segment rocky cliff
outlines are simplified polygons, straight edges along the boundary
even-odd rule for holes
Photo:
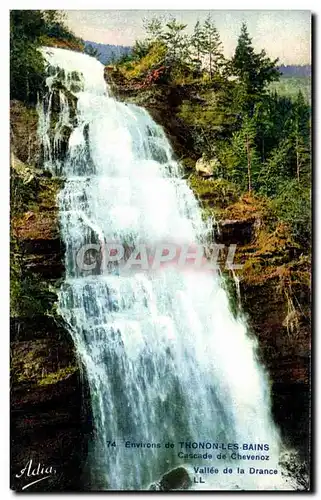
[[[235,262],[243,265],[242,269],[236,271],[239,282],[239,290],[241,302],[241,312],[245,317],[251,331],[255,334],[259,341],[258,356],[269,372],[272,384],[273,408],[274,418],[279,425],[285,443],[301,451],[304,459],[308,458],[311,407],[310,401],[311,309],[310,259],[302,254],[293,241],[287,226],[278,222],[274,228],[270,228],[269,210],[262,201],[250,196],[245,196],[240,200],[221,211],[222,218],[215,230],[215,240],[220,243],[237,245]]]
[[[37,137],[37,114],[35,108],[28,108],[18,101],[12,101],[11,106],[11,339],[10,345],[11,363],[11,488],[19,491],[32,480],[26,479],[27,471],[21,474],[31,461],[32,468],[51,467],[54,471],[47,480],[31,486],[27,491],[56,491],[75,490],[83,488],[82,473],[86,459],[88,438],[92,430],[87,385],[75,352],[71,338],[56,310],[57,290],[64,273],[64,249],[59,234],[56,199],[57,194],[62,185],[62,180],[54,177],[41,169],[41,150]]]

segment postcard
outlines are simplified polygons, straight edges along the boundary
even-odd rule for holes
[[[307,491],[311,490],[310,453],[311,431],[311,193],[312,185],[311,134],[311,13],[307,11],[235,11],[11,10],[10,19],[11,330],[10,341],[11,489],[24,492],[123,491]]]

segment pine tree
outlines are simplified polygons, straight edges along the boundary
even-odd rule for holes
[[[283,188],[284,184],[289,182],[292,178],[292,167],[293,155],[291,152],[292,147],[290,141],[287,139],[281,139],[272,150],[268,158],[262,167],[262,174],[260,177],[259,191],[263,194],[272,198],[276,197]]]
[[[204,53],[204,44],[205,40],[204,35],[204,30],[201,25],[199,21],[198,20],[194,27],[194,31],[192,36],[191,39],[191,46],[194,51],[195,56],[194,61],[193,61],[197,69],[200,70],[201,68],[202,62],[201,58]]]
[[[280,74],[276,66],[278,59],[273,61],[266,56],[266,52],[263,50],[259,53],[255,53],[247,28],[246,24],[243,22],[235,53],[231,62],[232,73],[239,77],[240,83],[244,89],[243,96],[243,105],[251,117],[254,111],[255,102],[261,98],[268,84],[272,81],[279,79]]]
[[[244,121],[241,129],[233,134],[228,161],[229,165],[229,176],[232,181],[238,184],[241,188],[249,192],[257,188],[257,184],[261,169],[261,162],[255,145],[256,129],[255,119],[247,117]]]
[[[137,40],[136,40],[134,45],[132,49],[131,55],[134,60],[139,60],[146,56],[149,51],[151,47],[149,42],[146,40],[141,41]]]
[[[62,11],[54,10],[44,10],[41,11],[46,27],[46,35],[50,37],[61,39],[70,40],[77,40],[74,34],[68,27],[66,21],[66,13]]]
[[[105,61],[105,65],[111,64],[109,65],[111,65],[116,63],[117,59],[116,55],[114,50],[112,50],[110,54],[109,59],[108,57]]]
[[[75,36],[64,23],[65,16],[61,11],[35,10],[12,10],[10,14],[10,94],[12,99],[18,99],[30,104],[34,104],[37,100],[39,94],[44,90],[45,72],[45,60],[39,49],[43,42],[44,37],[50,37],[61,38],[71,40],[78,40]]]
[[[297,181],[300,182],[302,173],[309,173],[310,167],[310,158],[311,154],[310,147],[310,113],[301,91],[299,91],[297,98],[294,104],[294,127],[293,136],[296,160],[296,173]]]
[[[53,26],[58,24],[61,25],[65,26],[66,22],[66,13],[62,11],[54,10],[43,10],[42,12],[42,16],[46,24],[49,29]]]
[[[222,51],[222,44],[219,33],[215,26],[210,14],[205,21],[203,30],[202,43],[202,47],[203,53],[208,56],[210,78],[212,79],[213,73],[219,71],[223,63],[224,59]]]
[[[161,41],[163,37],[163,26],[162,19],[159,17],[154,16],[152,19],[147,19],[146,17],[143,21],[143,25],[147,35],[146,41],[151,44],[152,43],[159,41]]]
[[[175,19],[171,19],[166,25],[167,29],[162,38],[167,47],[167,59],[170,63],[177,62],[185,62],[188,56],[188,49],[189,41],[187,36],[183,32],[187,25],[180,23]]]

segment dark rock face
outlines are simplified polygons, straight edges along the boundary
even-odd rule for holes
[[[251,242],[251,241],[255,235],[255,219],[251,219],[249,220],[224,220],[220,222],[218,228],[214,227],[214,238],[217,243],[224,244],[228,245],[233,244],[245,245]]]
[[[291,328],[289,306],[287,299],[282,293],[278,293],[279,283],[277,279],[268,279],[264,283],[250,284],[241,281],[242,305],[247,316],[249,325],[259,340],[259,354],[263,363],[268,369],[272,383],[272,410],[274,418],[280,429],[283,440],[288,445],[298,450],[307,461],[308,459],[310,444],[310,419],[311,415],[310,400],[310,372],[311,368],[310,349],[310,327],[308,319],[304,317],[293,319],[299,322]],[[299,290],[305,297],[300,298],[302,303],[309,304],[310,289],[300,284]]]
[[[163,475],[159,482],[152,484],[149,489],[153,491],[161,491],[166,492],[164,491],[186,490],[190,489],[192,482],[189,475],[187,471],[184,467],[178,467]]]
[[[276,230],[277,239],[271,245],[273,237],[265,241],[265,248],[259,241],[259,233],[262,222],[259,217],[246,217],[242,219],[227,219],[219,222],[218,229],[214,228],[216,242],[226,245],[235,244],[241,261],[245,263],[252,259],[253,266],[250,274],[246,269],[239,271],[241,303],[250,331],[254,333],[259,341],[258,355],[262,364],[267,368],[272,384],[272,413],[275,421],[279,427],[283,441],[288,447],[296,449],[304,461],[308,462],[310,446],[311,396],[310,392],[311,364],[311,326],[310,322],[311,290],[309,282],[309,263],[294,261],[295,254],[291,247],[291,242],[287,242],[281,231]],[[260,266],[254,273],[255,266]]]
[[[50,240],[40,239],[35,240],[29,239],[21,240],[22,248],[26,251],[25,263],[26,269],[32,273],[40,274],[45,280],[46,278],[53,279],[59,279],[63,275],[64,269],[63,261],[64,255],[64,246],[59,238]]]
[[[18,477],[31,459],[33,469],[38,466],[51,467],[56,471],[49,478],[29,487],[27,491],[61,491],[81,489],[81,477],[87,450],[87,442],[91,431],[90,418],[90,410],[87,405],[88,393],[85,383],[81,378],[71,343],[67,341],[66,332],[52,324],[49,331],[45,329],[38,331],[39,319],[33,323],[34,339],[11,342],[11,488],[19,491],[27,484],[41,477],[28,478],[26,473]],[[13,323],[12,338],[22,337],[23,318],[19,320],[19,336],[17,332],[18,322]],[[32,328],[32,322],[27,320],[28,328]],[[44,334],[46,330],[47,338],[41,338]]]
[[[58,287],[58,280],[62,278],[64,269],[62,258],[63,253],[60,241],[52,229],[53,239],[49,237],[50,229],[37,226],[37,217],[30,217],[26,228],[19,225],[20,231],[19,245],[23,253],[23,279],[31,280],[30,301],[20,300],[19,311],[27,315],[16,316],[11,319],[11,488],[19,491],[30,481],[24,473],[19,479],[17,476],[31,459],[34,466],[52,467],[56,472],[50,478],[30,486],[27,491],[64,491],[82,489],[82,472],[86,461],[88,440],[92,431],[89,391],[86,380],[82,377],[72,340],[60,317],[54,311],[54,305],[57,299],[56,293],[48,287]],[[47,235],[46,239],[38,238],[38,229],[41,236]],[[51,309],[53,316],[46,315],[46,311]],[[31,295],[35,293],[35,301]]]

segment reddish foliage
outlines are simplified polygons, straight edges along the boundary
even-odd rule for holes
[[[148,86],[159,82],[164,76],[167,69],[165,66],[160,66],[162,67],[149,71],[144,81],[142,86]]]

